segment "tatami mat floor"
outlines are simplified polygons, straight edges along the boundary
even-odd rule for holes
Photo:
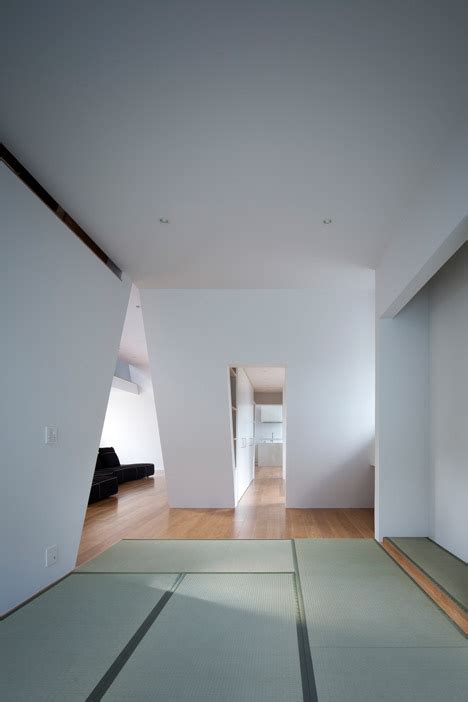
[[[466,611],[468,611],[468,565],[428,538],[418,538],[410,537],[406,538],[398,537],[390,539],[392,543],[420,569],[452,598]]]
[[[230,702],[292,702],[299,701],[338,702],[465,702],[468,685],[468,641],[372,539],[321,540],[179,541],[122,541],[1,622],[0,699],[7,701],[140,700]]]

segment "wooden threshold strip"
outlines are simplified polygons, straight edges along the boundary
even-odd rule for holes
[[[0,143],[0,161],[4,162],[7,167],[50,209],[104,264],[120,279],[122,278],[122,272],[119,268],[82,228],[59,204],[41,185],[7,148],[4,144]]]
[[[382,545],[386,551],[393,559],[439,607],[456,625],[467,637],[468,635],[468,613],[462,608],[442,589],[392,543],[390,539],[384,537]]]

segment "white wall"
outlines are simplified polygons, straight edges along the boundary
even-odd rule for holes
[[[236,502],[240,499],[250,484],[254,476],[254,453],[255,449],[253,441],[254,437],[254,410],[253,389],[249,379],[242,368],[237,369],[237,452],[235,488],[236,486]]]
[[[386,326],[378,320],[394,317],[427,283],[468,238],[467,194],[468,190],[468,130],[458,135],[439,160],[437,169],[430,173],[401,215],[401,222],[393,228],[392,242],[387,249],[376,272],[377,365],[376,481],[376,538],[394,535],[402,511],[398,501],[393,500],[392,493],[405,494],[407,483],[421,478],[401,471],[386,451],[388,435],[392,428],[386,425],[385,412],[392,414],[393,394],[392,385],[400,382],[391,374],[392,365],[389,359],[392,349],[398,348],[398,339],[391,334],[384,338],[381,332]],[[421,445],[421,432],[416,430],[412,441],[410,431],[406,435],[406,453],[401,445],[399,458],[405,466],[411,466],[412,455],[420,455],[429,450]],[[427,517],[420,514],[421,519],[416,518],[415,533],[406,532],[406,536],[419,535]],[[391,329],[402,332],[403,327],[389,325],[386,332]],[[420,385],[411,401],[417,404],[417,395],[422,390]],[[419,500],[412,503],[418,512],[421,506]],[[399,488],[396,484],[398,473],[400,477]],[[408,399],[411,395],[408,388],[405,394]],[[419,373],[414,380],[417,387]],[[390,372],[385,378],[385,368]]]
[[[155,464],[155,470],[163,470],[163,463],[154,398],[152,382],[148,371],[130,366],[130,380],[138,385],[141,392],[137,395],[115,388],[111,388],[100,444],[102,446],[113,446],[118,454],[121,463],[149,462]]]
[[[379,468],[376,478],[376,534],[379,539],[385,536],[427,536],[429,532],[430,512],[429,391],[429,311],[428,290],[423,290],[393,319],[383,319],[378,322],[378,338],[379,354],[377,372],[377,413],[379,430],[376,457]]]
[[[181,507],[232,507],[234,503],[230,439],[230,419],[228,367],[255,364],[285,365],[287,378],[285,393],[288,428],[287,504],[296,507],[364,507],[373,504],[373,476],[369,467],[374,428],[374,297],[372,291],[352,290],[148,290],[141,290],[143,310],[168,487],[170,505]]]
[[[2,472],[0,496],[1,545],[0,612],[8,610],[73,569],[80,540],[83,521],[130,288],[128,279],[122,282],[37,199],[4,165],[0,164],[1,254],[1,296],[2,341],[0,352],[2,383],[0,424],[2,432]],[[44,446],[44,429],[46,425],[58,426],[58,447]],[[58,545],[59,559],[53,567],[45,568],[45,548]]]
[[[468,244],[462,248],[396,317],[379,321],[378,396],[378,467],[376,514],[377,536],[429,536],[462,559],[468,560],[468,433],[468,366],[465,358],[468,345]]]
[[[440,544],[468,562],[468,252],[468,243],[441,271],[430,284],[430,348],[431,370],[431,418],[433,493],[431,536]]]
[[[430,173],[426,182],[422,182],[419,193],[414,194],[406,210],[402,211],[400,223],[392,227],[392,242],[386,251],[376,272],[376,307],[377,319],[386,313],[394,314],[393,305],[397,302],[402,295],[406,303],[432,276],[439,267],[458,249],[462,242],[468,239],[467,195],[468,189],[468,130],[465,125],[464,135],[457,134],[456,139],[439,159],[436,170]],[[425,267],[433,256],[437,259],[434,269],[424,278]]]

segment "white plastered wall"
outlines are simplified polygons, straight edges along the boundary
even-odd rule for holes
[[[288,437],[287,505],[295,507],[365,507],[373,504],[373,476],[370,464],[374,430],[374,291],[325,289],[294,290],[141,290],[142,303],[168,487],[170,505],[180,507],[232,507],[235,503],[232,470],[228,366],[258,365],[286,366],[286,393]]]
[[[0,612],[7,611],[74,568],[108,398],[130,289],[129,279],[120,280],[11,173],[4,164],[0,164],[1,255],[1,296],[2,342],[0,346],[0,366],[3,370],[0,425],[2,429],[2,481],[0,495],[1,542]],[[58,427],[58,446],[45,446],[45,426]],[[50,567],[45,567],[45,548],[58,545],[58,562]]]

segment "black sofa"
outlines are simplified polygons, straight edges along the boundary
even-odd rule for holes
[[[154,475],[154,464],[150,463],[145,463],[125,464],[121,465],[118,457],[113,447],[104,447],[99,449],[95,474],[99,472],[106,473],[112,473],[117,479],[119,484],[129,481],[148,477]]]
[[[118,492],[118,480],[111,472],[107,472],[100,470],[102,471],[96,471],[93,478],[88,503],[91,503],[110,497]]]

